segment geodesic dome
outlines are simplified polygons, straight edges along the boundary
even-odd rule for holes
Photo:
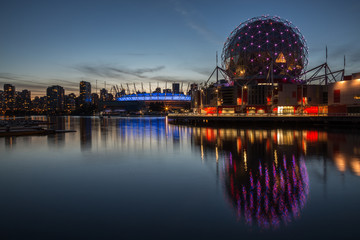
[[[222,55],[223,67],[231,78],[236,79],[248,79],[252,78],[263,79],[270,79],[272,69],[274,79],[281,79],[284,81],[292,82],[298,79],[298,78],[305,69],[308,63],[307,54],[308,56],[308,49],[305,39],[297,27],[293,26],[291,22],[276,16],[264,16],[252,18],[240,24],[230,35],[224,45]]]

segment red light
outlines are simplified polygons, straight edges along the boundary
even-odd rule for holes
[[[312,107],[308,107],[304,109],[304,113],[311,114],[318,114],[318,106],[310,106]]]
[[[318,132],[316,131],[306,131],[306,140],[310,142],[317,142],[318,140]]]

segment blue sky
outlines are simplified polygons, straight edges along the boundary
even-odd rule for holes
[[[137,83],[144,82],[146,87],[150,81],[155,86],[157,82],[163,85],[166,81],[205,82],[215,66],[215,55],[217,50],[221,56],[223,44],[230,33],[236,26],[250,18],[266,14],[279,16],[293,22],[306,38],[309,49],[309,68],[325,62],[325,45],[329,49],[329,64],[334,70],[342,68],[344,54],[347,59],[346,73],[360,72],[360,31],[359,24],[360,2],[348,0],[334,2],[330,1],[245,1],[165,0],[154,1],[134,0],[130,1],[110,0],[61,0],[2,0],[0,4],[0,85],[11,82],[19,90],[26,88],[32,91],[33,96],[45,94],[46,87],[55,84],[64,86],[67,94],[73,92],[77,95],[79,82],[85,80],[91,82],[94,90],[98,79],[98,88],[103,87],[105,80],[108,88],[113,84]]]

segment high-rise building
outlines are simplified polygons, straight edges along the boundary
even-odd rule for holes
[[[30,109],[31,99],[31,92],[25,89],[25,90],[22,91],[17,93],[16,96],[16,109],[19,110],[24,110],[26,111]]]
[[[96,93],[92,93],[91,96],[91,101],[93,105],[98,106],[99,99],[99,95]]]
[[[15,104],[15,86],[14,86],[10,84],[4,84],[4,93],[5,109],[8,110],[14,110]]]
[[[100,89],[100,101],[107,101],[107,99],[108,91],[104,88],[102,89]]]
[[[91,102],[91,86],[90,82],[82,81],[80,83],[80,106],[82,106],[84,104],[90,104]]]
[[[173,83],[172,86],[172,90],[174,94],[179,94],[180,92],[180,84],[178,83]]]
[[[70,93],[70,94],[65,96],[65,109],[68,113],[72,113],[71,112],[76,110],[76,95],[74,93]]]
[[[65,111],[64,110],[64,88],[60,86],[56,85],[47,88],[47,107],[48,113],[52,113]]]
[[[4,91],[2,90],[0,90],[0,110],[4,109],[3,108],[4,102]]]

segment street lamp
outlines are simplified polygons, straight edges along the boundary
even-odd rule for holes
[[[217,117],[219,114],[218,110],[219,102],[218,89],[214,90],[216,91],[216,105]]]
[[[244,89],[247,89],[247,85],[243,85],[242,88],[242,95],[241,98],[242,96],[241,104],[241,108],[243,112],[244,109]]]

